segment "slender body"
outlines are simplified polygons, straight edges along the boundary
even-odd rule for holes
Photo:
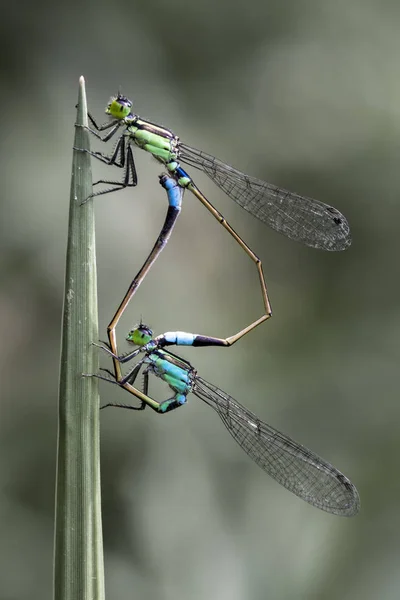
[[[118,356],[118,351],[116,335],[116,328],[120,319],[137,290],[152,266],[166,245],[169,239],[181,210],[183,192],[183,188],[170,176],[164,174],[159,177],[161,186],[165,189],[167,193],[168,207],[164,223],[152,249],[142,266],[132,281],[124,297],[111,320],[107,328],[108,342],[113,356]],[[231,338],[224,338],[205,336],[196,336],[198,342],[190,345],[200,345],[202,339],[205,345],[228,346],[232,343]],[[122,379],[122,376],[119,359],[113,358],[114,370],[114,376],[118,382]]]
[[[125,310],[152,266],[166,245],[169,239],[181,210],[181,206],[183,191],[179,186],[174,179],[169,176],[163,174],[159,177],[161,186],[165,189],[167,193],[168,207],[164,223],[162,227],[159,235],[151,251],[140,269],[131,283],[124,297],[116,311],[107,328],[107,332],[110,348],[114,355],[118,355],[116,335],[116,327]],[[122,377],[119,360],[113,359],[114,369],[114,375],[117,381]]]
[[[349,226],[344,216],[336,209],[321,202],[296,194],[249,176],[225,164],[214,157],[183,143],[171,130],[150,121],[141,118],[132,111],[132,102],[120,94],[110,100],[106,108],[106,114],[111,117],[111,121],[99,126],[90,114],[89,118],[94,129],[90,129],[91,133],[103,142],[107,142],[123,127],[123,132],[119,137],[111,156],[98,152],[88,152],[93,156],[105,163],[125,169],[122,181],[99,180],[96,184],[108,184],[113,186],[92,195],[95,196],[137,185],[137,174],[132,149],[132,144],[149,153],[166,167],[181,188],[190,190],[194,195],[220,224],[226,229],[254,263],[257,269],[265,312],[249,325],[227,338],[222,338],[225,345],[231,345],[257,326],[269,319],[272,313],[261,261],[245,242],[229,224],[220,212],[209,202],[196,185],[191,177],[181,166],[181,162],[201,170],[209,176],[223,191],[243,208],[277,231],[292,239],[312,247],[327,250],[343,250],[350,245],[351,241]],[[103,138],[99,132],[107,130],[108,132]]]
[[[230,225],[223,216],[203,195],[190,177],[182,168],[177,160],[183,152],[183,148],[178,139],[170,130],[140,118],[130,112],[132,104],[127,98],[119,95],[111,100],[105,112],[115,120],[99,127],[91,115],[88,115],[92,124],[99,132],[110,128],[109,133],[103,138],[94,129],[89,130],[100,140],[106,142],[116,133],[120,126],[125,126],[125,130],[118,140],[111,157],[98,152],[86,151],[108,165],[114,165],[124,169],[124,176],[121,182],[101,180],[94,184],[108,184],[114,186],[105,190],[95,193],[91,197],[117,191],[137,184],[137,177],[132,148],[132,143],[148,152],[159,161],[164,164],[181,189],[188,189],[194,194],[213,216],[235,240],[246,253],[256,266],[260,284],[264,309],[264,313],[249,325],[229,337],[220,338],[223,345],[230,346],[256,327],[271,317],[272,312],[261,261]],[[195,150],[185,145],[189,157]],[[116,323],[111,323],[109,329],[115,327]],[[126,302],[130,300],[133,294],[128,297],[128,291]],[[145,264],[143,267],[147,273],[148,268]]]
[[[108,404],[102,407],[113,406],[134,410],[143,410],[147,405],[157,412],[162,414],[173,410],[186,403],[187,396],[191,392],[217,412],[229,432],[246,453],[266,472],[278,482],[296,495],[318,508],[340,516],[353,516],[359,511],[359,498],[357,490],[346,476],[314,453],[268,425],[222,390],[200,377],[190,363],[166,350],[167,345],[214,345],[213,339],[184,332],[168,332],[153,339],[151,330],[143,324],[129,332],[127,339],[138,347],[125,357],[112,357],[126,363],[140,354],[144,355],[121,381],[115,381],[113,372],[105,370],[113,379],[112,381],[127,390],[141,401],[140,406],[136,407],[124,404]],[[149,374],[151,374],[164,381],[172,392],[172,397],[160,402],[149,396]],[[143,392],[133,386],[142,367],[144,378]],[[100,378],[111,381],[107,376],[99,375]],[[109,348],[104,348],[111,355]]]
[[[123,126],[124,130],[118,140],[113,153],[109,156],[99,152],[91,152],[92,155],[106,163],[115,165],[125,169],[125,174],[122,182],[102,181],[96,183],[109,183],[117,187],[99,192],[95,196],[138,184],[131,146],[133,144],[148,152],[165,165],[181,186],[190,189],[203,204],[208,208],[209,203],[194,183],[191,177],[181,166],[180,161],[205,172],[223,191],[243,208],[277,231],[290,238],[316,248],[328,250],[342,250],[348,247],[351,242],[349,226],[344,216],[335,208],[319,201],[291,192],[249,176],[206,153],[185,144],[170,130],[140,117],[132,111],[132,102],[120,94],[110,100],[105,112],[113,119],[109,122],[99,126],[90,114],[89,117],[94,129],[89,130],[99,139],[106,142]],[[103,138],[97,131],[111,130]]]

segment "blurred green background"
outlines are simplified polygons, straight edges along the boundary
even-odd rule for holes
[[[194,173],[197,183],[262,259],[275,316],[231,349],[187,349],[184,353],[204,377],[236,397],[263,419],[319,453],[351,478],[361,494],[361,512],[355,519],[340,519],[312,508],[273,482],[236,446],[215,414],[193,397],[185,408],[160,418],[149,410],[138,414],[109,409],[102,414],[102,475],[107,596],[113,600],[148,597],[155,600],[206,599],[398,599],[400,590],[399,559],[399,374],[400,352],[399,280],[400,160],[400,5],[393,0],[215,1],[146,0],[116,3],[73,1],[62,4],[41,1],[4,4],[1,23],[1,252],[0,256],[1,382],[1,476],[0,599],[5,600],[37,600],[51,597],[54,489],[60,332],[73,130],[79,75],[85,75],[90,109],[100,120],[109,97],[119,88],[134,100],[135,112],[170,128],[186,141],[253,175],[337,206],[349,218],[354,244],[345,253],[333,254],[309,250],[276,234],[236,206],[204,176]],[[145,282],[119,328],[119,337],[142,317],[157,333],[177,329],[219,336],[230,335],[261,314],[262,308],[255,267],[190,194],[186,194],[183,212],[168,248]],[[137,151],[138,188],[96,200],[100,316],[102,331],[159,231],[166,209],[166,199],[158,184],[159,164]],[[129,401],[121,390],[103,384],[102,401]],[[108,169],[95,162],[94,179],[111,176]]]

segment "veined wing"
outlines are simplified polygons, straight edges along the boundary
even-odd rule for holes
[[[267,473],[287,489],[314,506],[330,513],[342,516],[353,516],[358,512],[360,503],[357,490],[347,477],[314,453],[263,422],[256,416],[223,391],[197,376],[191,391],[216,411],[233,437],[245,452]]]
[[[288,191],[258,179],[249,176],[225,164],[216,158],[192,147],[179,143],[179,156],[182,162],[203,171],[231,198],[243,208],[277,231],[294,240],[315,248],[333,251],[345,250],[351,243],[351,235],[347,220],[337,209],[319,201]]]

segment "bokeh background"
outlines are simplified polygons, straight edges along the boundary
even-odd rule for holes
[[[101,120],[109,96],[120,89],[134,100],[136,112],[172,129],[184,140],[253,175],[337,206],[348,217],[353,233],[353,247],[341,254],[320,253],[284,239],[241,210],[204,176],[194,173],[197,183],[262,259],[274,311],[274,318],[230,349],[187,349],[185,353],[203,377],[220,386],[270,423],[319,453],[349,476],[359,489],[362,505],[359,516],[345,520],[315,510],[270,480],[235,444],[215,414],[193,397],[185,408],[160,418],[151,411],[132,413],[110,409],[102,415],[102,475],[107,596],[115,600],[147,597],[155,600],[206,599],[395,599],[400,595],[399,402],[400,324],[399,300],[400,144],[400,4],[392,0],[268,0],[204,0],[199,3],[176,0],[33,2],[3,3],[0,31],[1,90],[0,349],[1,368],[0,599],[29,600],[51,598],[54,490],[60,333],[73,129],[79,75],[85,75],[90,109]],[[261,314],[262,308],[255,267],[189,193],[170,245],[143,285],[118,330],[122,348],[124,332],[143,317],[157,333],[177,329],[220,336],[230,335]],[[165,216],[166,200],[158,184],[159,164],[137,151],[138,188],[96,200],[100,318],[103,331],[129,282],[152,245]],[[102,401],[129,401],[122,391],[103,383]],[[106,167],[95,163],[93,179],[110,175]]]

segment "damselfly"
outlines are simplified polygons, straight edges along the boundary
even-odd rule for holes
[[[96,375],[102,379],[118,384],[140,400],[140,406],[134,406],[117,403],[109,403],[102,407],[114,406],[134,410],[143,410],[147,405],[159,413],[165,413],[185,404],[189,391],[215,410],[232,436],[245,452],[267,473],[287,489],[314,506],[330,513],[342,516],[353,516],[359,511],[359,494],[350,480],[334,467],[314,453],[268,425],[222,390],[198,376],[196,370],[185,360],[166,350],[165,346],[178,345],[194,346],[214,345],[212,338],[181,332],[168,332],[154,338],[151,330],[145,324],[141,324],[128,334],[127,339],[138,347],[134,351],[124,356],[116,357],[108,348],[102,347],[117,361],[128,362],[140,354],[144,355],[127,374],[118,381],[110,370],[103,369],[108,375]],[[173,392],[172,398],[159,402],[149,396],[149,377],[150,373],[165,382]],[[144,383],[142,391],[133,386],[140,371],[144,375]]]
[[[312,247],[327,250],[343,250],[350,245],[351,241],[349,226],[344,216],[336,209],[321,202],[288,191],[247,175],[225,164],[214,157],[181,142],[173,132],[152,122],[142,119],[132,111],[132,102],[122,94],[110,99],[105,111],[112,119],[108,122],[99,126],[92,116],[88,115],[93,128],[90,132],[103,142],[109,141],[121,127],[124,128],[111,155],[86,150],[93,156],[108,165],[114,165],[125,170],[122,181],[100,180],[95,183],[114,186],[91,195],[96,196],[137,185],[137,175],[132,148],[133,144],[149,153],[164,165],[182,188],[190,190],[212,215],[230,234],[255,264],[258,272],[265,311],[263,315],[249,326],[226,339],[232,344],[272,315],[261,261],[258,257],[228,223],[222,215],[201,192],[187,172],[181,167],[180,162],[196,168],[204,172],[230,197],[246,210],[274,229],[290,238]],[[103,138],[99,132],[110,130]]]
[[[117,143],[111,157],[99,152],[91,152],[92,155],[106,163],[118,166],[125,169],[124,177],[121,182],[109,181],[96,182],[114,185],[115,189],[107,189],[93,195],[99,195],[137,184],[137,175],[131,145],[131,143],[148,152],[165,165],[181,186],[189,189],[210,211],[210,204],[194,183],[192,179],[180,166],[179,161],[203,171],[230,197],[246,210],[277,231],[292,239],[313,247],[326,250],[342,250],[349,246],[351,242],[349,227],[345,218],[338,210],[319,201],[296,194],[247,175],[222,162],[214,157],[181,142],[173,132],[152,122],[142,119],[132,111],[132,102],[120,94],[110,99],[105,111],[113,119],[109,122],[98,126],[92,115],[87,115],[96,131],[90,130],[96,137],[103,141],[108,141],[121,127],[125,128]],[[111,129],[103,139],[97,132]]]

